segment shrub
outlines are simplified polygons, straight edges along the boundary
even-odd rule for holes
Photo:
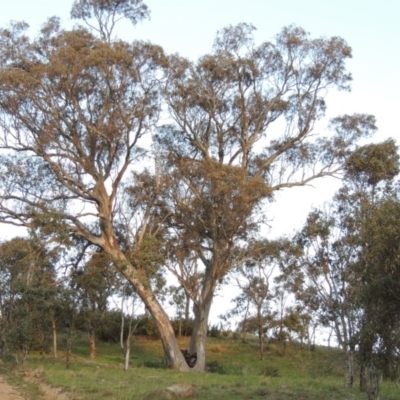
[[[206,368],[207,372],[215,373],[220,374],[222,375],[227,373],[223,365],[220,364],[217,360],[213,360],[206,363]]]

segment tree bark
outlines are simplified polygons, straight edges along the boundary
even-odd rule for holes
[[[351,349],[347,349],[346,354],[345,378],[345,387],[347,388],[351,388],[353,387],[354,377],[354,351]]]
[[[179,347],[172,325],[168,316],[159,302],[156,298],[151,288],[143,271],[134,268],[134,267],[125,256],[118,246],[116,238],[112,236],[110,232],[111,228],[104,224],[102,248],[110,255],[119,271],[135,289],[147,309],[153,317],[159,332],[165,356],[167,367],[175,370],[184,371],[191,371]]]
[[[262,314],[261,305],[259,305],[257,311],[258,329],[259,347],[260,355],[260,359],[263,360],[264,358],[264,334],[263,327]]]
[[[258,331],[259,340],[259,344],[260,358],[262,361],[264,358],[264,340],[263,327],[261,326]]]
[[[71,365],[70,358],[71,360],[72,350],[72,327],[70,322],[69,324],[67,340],[66,359],[66,369],[69,369]]]
[[[364,363],[362,362],[360,366],[360,391],[365,393],[366,391],[367,393],[367,382],[366,371],[366,367]]]
[[[192,355],[196,354],[197,360],[193,370],[197,372],[206,372],[206,345],[208,326],[208,320],[214,293],[215,285],[211,280],[207,282],[206,278],[204,285],[201,301],[193,302],[194,322],[193,330],[189,346],[189,354]]]
[[[379,400],[380,398],[380,377],[378,372],[374,365],[371,365],[369,369],[370,381],[367,396],[368,394],[368,400]]]
[[[195,366],[193,368],[194,371],[201,372],[205,372],[206,368],[206,343],[208,327],[208,315],[207,308],[202,307],[194,304],[193,309],[195,318],[194,323],[193,330],[190,341],[188,350],[190,355],[196,355],[197,359]]]
[[[130,353],[131,346],[130,343],[131,339],[129,335],[126,341],[126,344],[124,358],[124,371],[127,371],[129,367]]]
[[[54,317],[52,317],[52,326],[53,344],[53,358],[57,359],[57,334],[56,321]]]
[[[96,345],[95,334],[95,330],[93,329],[91,329],[89,333],[90,352],[90,357],[91,359],[95,359],[96,357]]]

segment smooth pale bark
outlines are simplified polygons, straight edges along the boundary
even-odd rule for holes
[[[90,237],[92,243],[102,247],[109,255],[114,262],[119,271],[135,289],[147,309],[153,317],[159,331],[166,361],[168,368],[183,371],[189,371],[190,369],[178,345],[172,325],[168,316],[154,294],[147,279],[145,271],[135,268],[129,260],[125,256],[119,247],[115,235],[114,228],[112,223],[111,206],[111,200],[105,188],[104,184],[99,180],[91,195],[96,199],[98,206],[102,233],[100,238]]]
[[[201,307],[194,305],[193,309],[195,317],[192,336],[189,345],[189,354],[192,355],[196,354],[197,360],[193,370],[199,372],[204,372],[206,368],[206,344],[208,325],[208,317],[209,311]]]
[[[126,340],[124,342],[124,334],[125,320],[124,309],[125,293],[124,289],[121,304],[121,320],[120,341],[120,345],[124,358],[123,371],[127,371],[129,367],[130,356],[131,346],[131,341],[133,330],[133,303],[130,317],[128,325],[128,332]],[[135,328],[136,329],[138,322]]]
[[[129,367],[130,353],[130,347],[131,349],[130,342],[130,337],[129,337],[126,342],[126,345],[124,359],[124,371],[127,371]]]
[[[188,371],[190,370],[180,349],[171,323],[168,316],[154,295],[151,289],[147,288],[142,284],[137,282],[128,273],[128,268],[125,271],[127,279],[131,282],[134,280],[134,286],[138,294],[148,310],[153,317],[158,329],[163,347],[165,357],[168,368],[175,369],[181,371]]]
[[[121,326],[120,344],[124,357],[123,371],[127,371],[129,367],[130,354],[131,346],[131,321],[129,326],[128,335],[125,342],[124,341],[123,337],[124,323],[124,317],[122,317]]]
[[[196,354],[197,360],[193,370],[197,372],[205,372],[206,368],[206,346],[208,327],[208,320],[216,284],[213,280],[206,277],[204,281],[203,291],[201,300],[193,302],[194,322],[193,331],[189,345],[188,351],[192,355]]]

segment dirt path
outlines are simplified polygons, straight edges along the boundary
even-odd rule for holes
[[[38,386],[42,394],[40,398],[42,400],[72,400],[73,398],[68,393],[62,392],[62,389],[58,388],[54,388],[30,376],[24,378],[26,380]],[[3,377],[0,376],[0,400],[25,400],[28,398],[18,392],[18,390],[6,382]]]
[[[25,400],[25,398],[21,396],[22,395],[16,391],[18,390],[15,389],[10,385],[0,376],[0,399],[3,400]]]

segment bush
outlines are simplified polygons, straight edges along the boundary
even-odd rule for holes
[[[220,374],[222,375],[227,373],[223,365],[222,365],[216,360],[212,361],[210,361],[206,363],[206,368],[207,372],[215,373]]]
[[[107,311],[105,314],[97,331],[97,335],[98,339],[104,342],[114,342],[118,343],[119,342],[121,326],[121,315],[119,311],[111,310],[113,311]],[[126,337],[128,330],[125,323],[124,337]]]
[[[185,337],[191,336],[193,331],[193,326],[194,322],[193,319],[187,319],[189,320],[181,319],[183,320],[177,319],[171,321],[176,336],[180,335],[179,334],[179,326],[181,323],[181,335]]]
[[[138,323],[137,328],[134,333],[135,335],[140,336],[146,336],[152,339],[159,339],[160,335],[158,329],[154,320],[151,316],[142,316],[138,317],[139,322]]]
[[[219,338],[221,335],[221,329],[216,323],[215,325],[211,325],[208,330],[208,336],[215,338]]]

